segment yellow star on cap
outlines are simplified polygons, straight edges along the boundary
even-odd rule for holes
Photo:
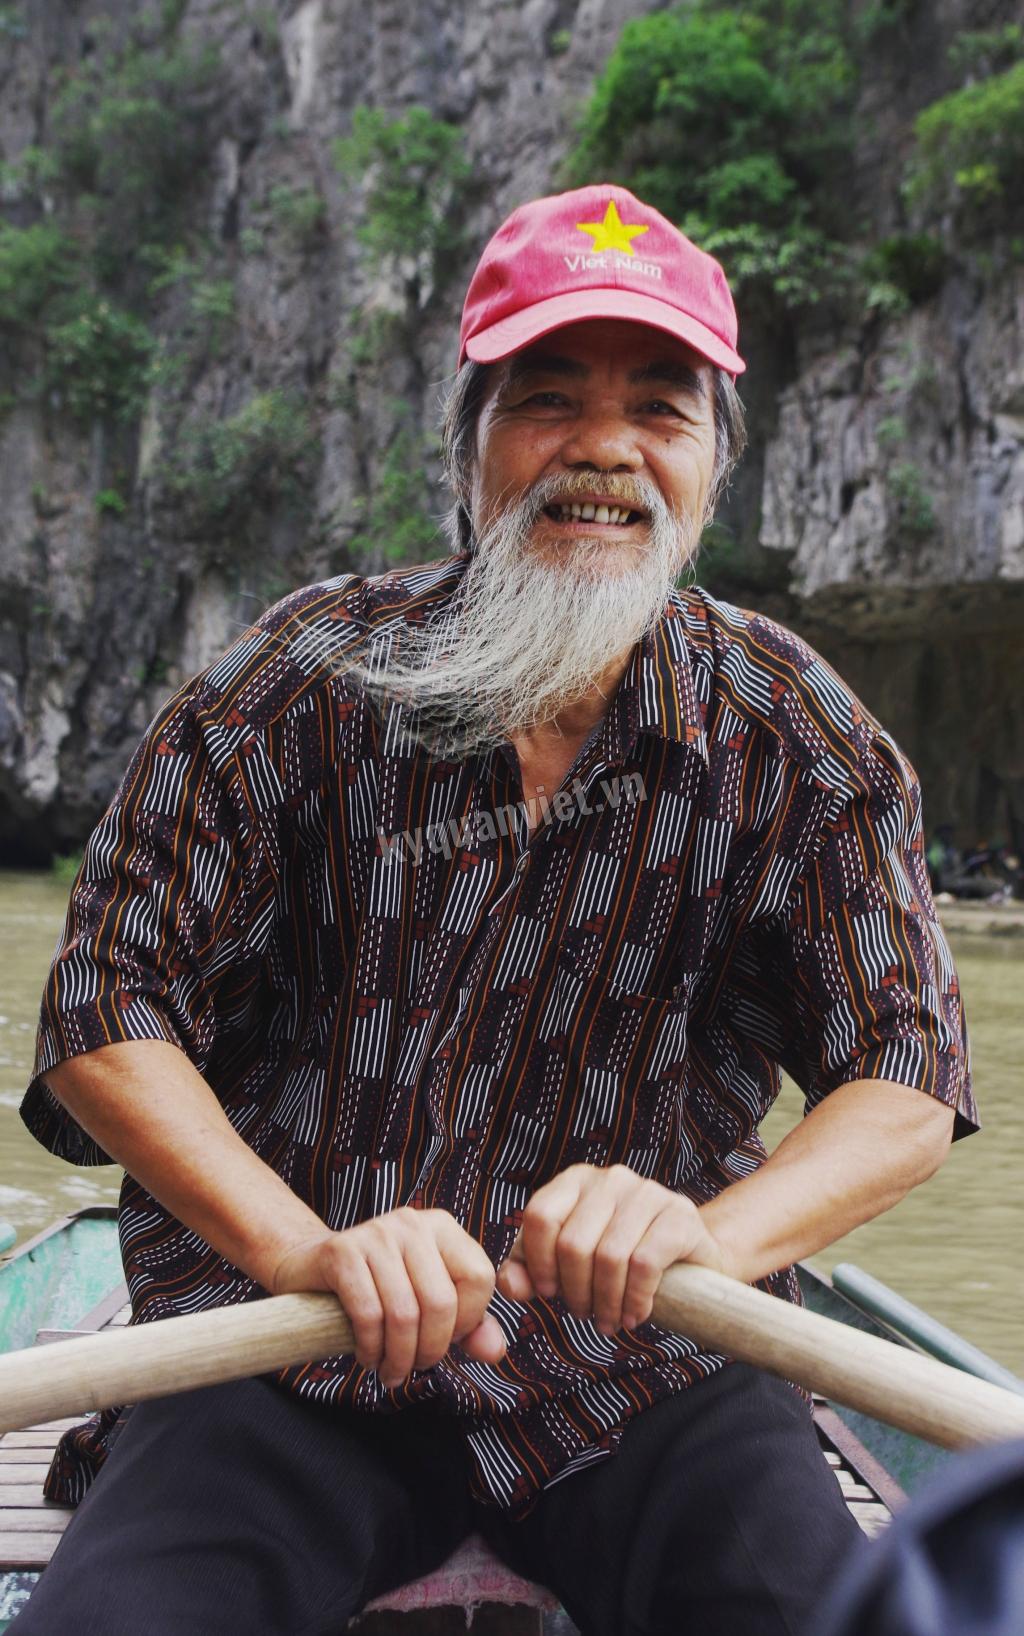
[[[630,240],[649,231],[647,225],[626,225],[622,223],[614,201],[609,200],[603,222],[576,223],[577,230],[593,235],[595,253],[602,253],[609,250],[622,252],[631,256],[635,254]]]

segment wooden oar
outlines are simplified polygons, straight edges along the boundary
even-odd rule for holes
[[[707,1347],[761,1367],[887,1423],[951,1449],[1024,1433],[1024,1397],[695,1265],[679,1264],[665,1272],[654,1307],[654,1321]],[[117,1404],[127,1404],[352,1351],[353,1339],[347,1318],[333,1294],[286,1295],[104,1333],[0,1356],[0,1432]]]

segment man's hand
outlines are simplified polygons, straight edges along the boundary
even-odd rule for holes
[[[664,1271],[676,1261],[689,1260],[724,1271],[724,1255],[705,1227],[700,1211],[691,1201],[621,1165],[601,1169],[580,1163],[567,1169],[537,1191],[524,1212],[521,1230],[507,1260],[499,1268],[496,1282],[500,1293],[513,1300],[560,1295],[573,1314],[579,1318],[594,1317],[598,1329],[605,1334],[640,1325],[650,1317],[654,1295]]]
[[[403,1207],[340,1232],[324,1231],[290,1248],[277,1264],[271,1285],[272,1294],[313,1290],[334,1291],[354,1327],[357,1359],[363,1367],[377,1370],[385,1387],[398,1386],[414,1368],[426,1369],[438,1363],[455,1340],[478,1361],[499,1362],[506,1350],[504,1336],[495,1318],[485,1311],[494,1289],[494,1270],[488,1256],[447,1211]]]

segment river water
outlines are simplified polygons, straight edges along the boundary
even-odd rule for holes
[[[1024,1187],[1024,937],[959,932],[952,935],[971,1032],[977,1092],[984,1130],[957,1144],[939,1174],[885,1215],[861,1227],[814,1259],[827,1272],[840,1260],[856,1262],[1024,1376]],[[59,1215],[91,1203],[116,1201],[120,1174],[116,1167],[76,1168],[52,1157],[29,1136],[16,1113],[31,1064],[39,995],[63,918],[68,886],[46,874],[0,873],[0,1218],[16,1226],[22,1239]],[[802,1102],[795,1086],[787,1085],[763,1129],[771,1149],[801,1116]],[[958,925],[972,920],[959,912]],[[979,916],[979,928],[992,921]]]

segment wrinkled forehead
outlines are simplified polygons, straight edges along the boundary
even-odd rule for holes
[[[597,320],[578,323],[557,329],[492,366],[495,386],[514,388],[541,376],[584,382],[610,376],[625,385],[640,386],[660,384],[702,399],[709,395],[711,365],[696,351],[669,334],[644,324]]]

